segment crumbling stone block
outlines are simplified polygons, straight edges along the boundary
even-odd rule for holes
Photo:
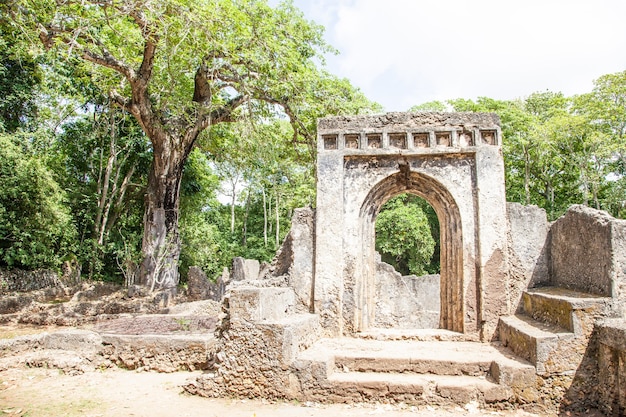
[[[220,301],[224,294],[226,285],[228,284],[229,274],[223,274],[214,282],[210,281],[202,269],[195,266],[189,268],[187,283],[187,296],[189,301],[208,300]]]
[[[313,252],[315,211],[309,207],[295,209],[291,221],[291,228],[268,271],[272,277],[287,276],[289,286],[293,288],[301,310],[309,312],[311,308],[311,296],[313,281]]]
[[[281,287],[263,287],[241,286],[231,289],[229,302],[230,308],[230,321],[246,321],[257,322],[267,320],[278,320],[283,318],[289,313],[293,312],[295,301],[294,293],[291,288]]]
[[[609,296],[622,298],[626,297],[626,221],[615,219],[606,212],[579,205],[574,205],[565,214],[554,223],[551,229],[551,284],[558,286],[604,296]]]
[[[243,281],[256,280],[259,278],[260,264],[258,260],[245,259],[241,257],[236,257],[233,259],[232,276],[232,281]]]

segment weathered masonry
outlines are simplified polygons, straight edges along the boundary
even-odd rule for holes
[[[493,114],[461,113],[391,113],[384,115],[357,117],[334,117],[320,120],[318,126],[318,190],[317,194],[314,311],[321,315],[322,325],[328,336],[348,335],[369,329],[375,321],[374,314],[374,229],[375,219],[382,205],[390,198],[401,193],[413,193],[427,200],[437,212],[441,227],[441,301],[440,328],[463,333],[480,333],[485,340],[492,337],[499,316],[507,313],[509,300],[504,299],[507,272],[506,259],[507,229],[503,162],[501,152],[501,134],[498,117]]]
[[[190,392],[208,396],[233,395],[274,397],[313,401],[400,401],[418,404],[466,404],[473,400],[484,406],[540,404],[550,410],[586,410],[591,406],[624,416],[626,398],[624,394],[626,342],[626,222],[585,206],[573,206],[557,221],[549,223],[544,209],[505,202],[502,136],[496,114],[443,113],[392,113],[383,115],[326,118],[318,121],[318,174],[317,207],[295,210],[291,229],[272,265],[259,274],[257,269],[231,281],[224,296],[214,373],[203,375],[185,388]],[[439,321],[425,326],[413,325],[424,317],[405,307],[413,301],[402,297],[433,297],[423,286],[381,278],[379,270],[393,268],[381,262],[375,252],[375,220],[384,203],[400,193],[412,193],[426,199],[437,213],[440,229],[439,301],[418,313],[430,313],[437,304]],[[379,309],[384,297],[403,308]],[[402,320],[379,320],[390,311]]]

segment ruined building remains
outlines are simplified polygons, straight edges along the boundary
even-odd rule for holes
[[[626,348],[623,320],[626,295],[626,222],[578,205],[551,225],[542,209],[506,203],[501,131],[497,115],[473,113],[391,113],[383,115],[327,118],[318,121],[317,208],[296,210],[291,231],[272,266],[257,278],[231,282],[224,300],[224,316],[219,331],[219,351],[215,358],[215,371],[195,381],[187,390],[207,396],[230,395],[259,396],[318,401],[405,401],[430,404],[479,402],[484,405],[539,403],[548,408],[602,406],[611,412],[626,408],[624,389]],[[412,193],[425,199],[435,209],[440,225],[440,276],[410,281],[393,278],[400,285],[380,287],[382,268],[375,251],[375,219],[385,201],[401,193]],[[439,297],[436,304],[401,300],[430,293],[435,284]],[[412,321],[429,324],[410,326]]]

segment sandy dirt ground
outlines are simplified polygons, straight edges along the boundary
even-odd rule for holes
[[[301,417],[309,416],[332,417],[338,416],[353,417],[382,415],[394,417],[449,416],[486,416],[531,417],[540,415],[521,411],[487,411],[478,409],[472,402],[464,407],[445,408],[423,407],[416,408],[404,405],[366,404],[347,405],[339,404],[330,405],[290,402],[273,402],[258,400],[220,399],[208,399],[184,394],[180,386],[196,374],[187,372],[164,374],[109,369],[104,371],[89,372],[74,376],[66,375],[57,370],[13,368],[0,372],[0,417],[75,417],[118,417],[125,416],[148,417]]]

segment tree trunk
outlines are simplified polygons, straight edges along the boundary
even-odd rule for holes
[[[109,197],[109,189],[111,177],[117,157],[116,146],[116,131],[113,111],[110,111],[109,117],[110,119],[110,133],[109,154],[102,184],[98,186],[100,197],[97,210],[96,219],[94,223],[94,235],[98,240],[98,245],[103,245],[104,231],[106,220],[103,222],[101,217],[108,215],[105,213],[106,203]]]
[[[277,189],[276,196],[275,212],[276,216],[276,223],[275,238],[276,248],[280,248],[280,224],[279,211],[279,207],[280,197],[279,192]]]
[[[175,288],[179,282],[178,263],[181,246],[178,226],[179,216],[180,188],[184,163],[189,152],[182,152],[172,146],[175,141],[166,139],[157,145],[157,140],[152,140],[155,148],[153,161],[148,180],[148,186],[146,194],[144,221],[144,233],[142,245],[142,253],[143,259],[140,271],[138,283],[148,286],[151,291],[155,290]]]
[[[266,195],[265,188],[263,185],[262,187],[263,204],[264,216],[264,244],[266,248],[268,244],[268,215],[267,208]]]
[[[581,162],[580,171],[580,177],[581,185],[582,191],[581,189],[583,204],[585,206],[589,206],[589,198],[590,191],[589,182],[586,174],[584,165]]]
[[[236,194],[236,185],[233,185],[231,199],[231,214],[230,229],[231,235],[234,234],[235,224],[235,214]]]
[[[251,189],[248,189],[248,194],[247,192],[245,211],[244,218],[243,231],[242,246],[246,247],[247,245],[247,226],[249,215],[250,201]]]
[[[530,157],[528,149],[524,147],[524,182],[525,204],[530,206]]]

